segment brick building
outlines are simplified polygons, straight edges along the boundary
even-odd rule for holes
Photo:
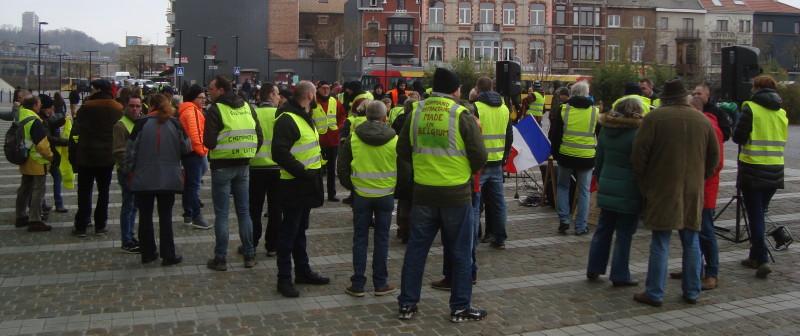
[[[734,45],[752,45],[752,28],[753,12],[747,5],[745,1],[739,0],[700,0],[701,5],[707,10],[700,32],[707,47],[700,53],[703,65],[710,81],[714,82],[718,79],[721,72],[721,48]]]
[[[641,0],[637,1],[623,0],[607,0],[606,21],[606,50],[605,61],[614,61],[627,62],[644,65],[656,63],[656,12],[655,7],[659,0]]]
[[[418,0],[395,0],[389,1],[367,0],[359,0],[360,24],[363,44],[359,46],[364,67],[374,64],[382,64],[386,61],[393,65],[420,65],[420,39],[421,35],[420,14],[423,4]]]
[[[775,61],[782,67],[791,72],[800,72],[800,9],[772,0],[749,0],[747,4],[754,11],[753,20],[753,45],[761,50],[761,62]]]
[[[301,59],[312,58],[341,58],[344,39],[344,6],[345,0],[328,0],[324,2],[317,0],[300,0],[299,13],[299,26],[296,28],[299,32],[298,49],[298,53],[297,57]]]
[[[656,63],[674,66],[677,74],[683,76],[687,76],[700,73],[701,61],[700,55],[703,47],[700,30],[706,11],[698,1],[668,0],[663,0],[658,2],[656,10],[657,18],[656,45]]]
[[[591,68],[605,59],[604,43],[606,38],[607,14],[607,8],[604,0],[555,0],[553,11],[552,40],[552,73],[563,74],[585,74],[591,72]]]

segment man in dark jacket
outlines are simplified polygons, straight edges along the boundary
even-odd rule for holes
[[[728,141],[731,137],[732,129],[732,123],[729,115],[718,107],[716,103],[716,98],[711,96],[711,91],[709,85],[705,83],[702,83],[697,85],[692,93],[692,96],[701,98],[704,104],[703,111],[713,113],[717,118],[718,124],[723,134],[724,141]]]
[[[255,109],[247,104],[241,97],[233,93],[231,82],[222,76],[218,76],[209,83],[209,95],[214,103],[210,105],[206,116],[203,143],[209,150],[209,158],[212,180],[212,197],[214,205],[216,242],[213,259],[207,262],[207,268],[219,271],[227,270],[226,257],[229,237],[228,228],[229,200],[232,193],[234,199],[246,268],[252,268],[256,265],[252,234],[252,223],[249,211],[249,164],[262,142],[262,134]]]
[[[303,284],[324,285],[330,283],[329,279],[311,271],[306,243],[306,231],[309,226],[310,209],[322,206],[324,199],[321,172],[321,150],[318,143],[318,135],[311,118],[311,103],[315,99],[316,89],[312,83],[303,81],[296,87],[292,98],[279,108],[272,141],[272,151],[273,159],[281,168],[281,180],[279,184],[280,193],[283,197],[283,221],[278,234],[277,264],[278,268],[278,290],[284,297],[298,297],[299,293],[292,283],[292,259],[294,259],[295,284]]]
[[[114,163],[112,152],[113,144],[113,127],[122,115],[122,106],[112,98],[110,81],[99,79],[91,83],[92,93],[76,113],[75,123],[72,130],[74,135],[79,135],[75,153],[75,167],[78,174],[78,210],[75,216],[73,235],[81,238],[86,237],[86,230],[91,220],[93,183],[97,183],[98,197],[94,215],[95,234],[104,234],[108,231],[106,227],[108,215],[109,189]]]

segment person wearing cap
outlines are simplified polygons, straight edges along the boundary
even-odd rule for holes
[[[52,227],[44,223],[42,209],[45,193],[45,180],[48,166],[53,159],[53,155],[47,134],[47,128],[39,114],[40,109],[42,105],[39,97],[32,95],[26,91],[22,95],[18,109],[17,121],[19,121],[24,135],[24,141],[30,148],[29,156],[25,162],[18,167],[22,176],[20,186],[17,191],[16,204],[16,217],[15,226],[19,228],[26,227],[29,232],[39,232],[50,231]]]
[[[112,97],[110,81],[99,79],[91,82],[91,93],[77,111],[70,137],[75,145],[75,155],[69,154],[75,160],[73,165],[78,175],[78,210],[75,216],[73,235],[83,239],[87,234],[86,230],[92,219],[92,198],[93,184],[97,184],[98,195],[94,213],[94,232],[98,235],[104,234],[108,231],[107,226],[108,213],[109,191],[114,164],[113,149],[113,128],[122,116],[122,106]]]
[[[315,101],[316,103],[312,111],[312,116],[316,128],[320,136],[320,145],[322,149],[322,155],[325,162],[327,181],[327,200],[333,202],[337,202],[340,200],[336,196],[336,170],[337,152],[340,140],[339,137],[339,125],[343,123],[346,116],[344,112],[344,108],[334,97],[330,96],[331,92],[331,88],[329,83],[321,80],[318,84],[318,88]]]
[[[527,114],[533,116],[540,124],[544,111],[545,98],[542,92],[542,85],[540,81],[535,81],[526,99],[527,112]]]
[[[624,95],[612,103],[611,109],[615,109],[616,105],[624,99],[631,98],[635,98],[640,100],[642,104],[643,110],[645,115],[649,113],[651,109],[651,103],[649,98],[642,97],[642,91],[638,83],[630,82],[631,83],[626,83],[625,88]]]
[[[400,78],[397,82],[396,87],[388,91],[387,91],[386,95],[392,100],[392,105],[395,106],[402,105],[405,99],[402,97],[407,97],[406,91],[407,83],[405,78]]]
[[[666,82],[661,96],[662,106],[645,116],[634,141],[630,158],[635,178],[644,199],[643,212],[643,227],[652,231],[645,291],[634,296],[634,301],[653,306],[661,306],[664,299],[664,291],[668,268],[668,256],[672,231],[678,230],[683,249],[682,260],[682,296],[685,303],[693,304],[697,302],[701,289],[701,258],[699,242],[699,232],[701,228],[701,214],[704,202],[704,180],[714,174],[719,162],[719,146],[716,134],[708,119],[688,104],[688,92],[681,81],[676,79]]]
[[[443,245],[451,265],[450,321],[455,322],[476,321],[486,318],[486,311],[472,306],[472,250],[474,243],[474,214],[472,204],[472,176],[487,163],[487,153],[477,120],[465,107],[459,104],[460,82],[456,74],[444,68],[436,68],[433,79],[433,91],[430,97],[416,104],[414,111],[407,119],[399,136],[397,147],[398,159],[404,164],[398,164],[398,168],[410,167],[412,172],[401,173],[407,176],[413,174],[413,202],[411,216],[412,227],[403,263],[401,282],[401,293],[398,298],[400,319],[411,319],[416,313],[420,296],[425,263],[430,247],[437,233],[441,228]]]

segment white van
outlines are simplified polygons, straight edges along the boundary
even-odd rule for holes
[[[114,78],[115,80],[116,81],[121,83],[128,79],[132,78],[132,75],[131,77],[130,72],[115,72]]]

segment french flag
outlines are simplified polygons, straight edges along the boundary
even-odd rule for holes
[[[539,125],[532,116],[526,116],[513,127],[513,143],[506,166],[506,171],[510,173],[518,173],[547,162],[547,160],[551,153],[551,145],[549,140]]]

